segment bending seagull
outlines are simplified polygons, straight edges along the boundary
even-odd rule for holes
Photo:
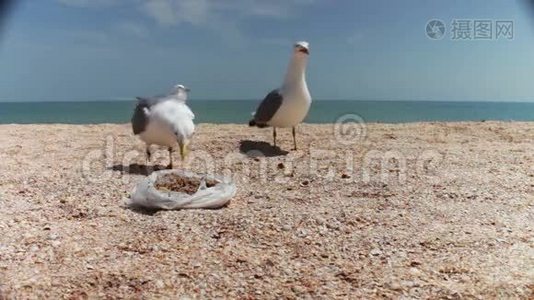
[[[134,134],[139,136],[146,144],[147,166],[151,156],[149,147],[153,144],[168,147],[170,162],[168,168],[173,168],[172,152],[177,143],[180,149],[180,154],[183,161],[187,153],[187,146],[193,134],[195,127],[193,120],[195,116],[186,104],[188,88],[182,85],[176,85],[171,93],[165,96],[145,98],[137,97],[138,102],[131,121]]]
[[[253,119],[249,122],[249,126],[256,126],[260,128],[271,126],[273,127],[273,134],[274,146],[276,146],[276,128],[279,127],[285,128],[292,127],[292,132],[294,145],[294,149],[297,150],[296,133],[296,126],[304,120],[309,110],[312,100],[305,79],[305,73],[309,52],[309,46],[308,42],[303,41],[295,43],[293,54],[289,64],[286,76],[282,86],[270,92],[260,104],[255,113]]]

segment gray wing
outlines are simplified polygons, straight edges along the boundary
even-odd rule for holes
[[[135,108],[134,113],[131,120],[132,128],[135,135],[136,135],[144,131],[148,123],[148,117],[145,112],[145,109],[150,109],[150,107],[164,100],[163,97],[146,97],[148,98],[141,97],[137,97],[138,102]]]
[[[139,134],[144,131],[148,123],[148,118],[145,113],[145,108],[149,107],[148,103],[145,98],[138,98],[138,102],[135,108],[131,121],[133,132],[135,135]]]
[[[172,99],[167,94],[166,96],[144,97],[136,97],[138,101],[133,114],[131,121],[134,134],[138,134],[144,131],[148,123],[148,117],[145,113],[145,109],[151,110],[149,109],[156,104]]]
[[[150,97],[136,97],[138,101],[133,114],[131,121],[134,134],[138,134],[144,131],[148,123],[148,117],[145,113],[146,109],[150,110],[151,107],[159,103],[167,101],[180,101],[184,103],[186,99],[184,99],[174,96],[176,95],[169,94],[169,95]]]
[[[168,100],[169,97],[167,96],[157,96],[153,97],[136,97],[136,98],[138,101],[138,105],[142,105],[143,107],[147,107],[149,108],[154,105],[161,102]]]
[[[278,89],[275,89],[268,94],[263,100],[260,104],[254,116],[254,121],[259,124],[264,124],[271,120],[282,104],[283,100],[283,97]]]

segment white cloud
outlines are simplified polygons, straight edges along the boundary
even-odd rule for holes
[[[297,14],[300,8],[313,4],[317,0],[272,0],[268,1],[262,0],[146,0],[141,7],[142,12],[154,20],[159,24],[165,26],[174,26],[184,23],[205,28],[217,33],[226,44],[235,47],[244,44],[245,39],[240,29],[244,21],[249,18],[274,18],[278,19],[291,17]]]
[[[288,38],[280,38],[274,37],[276,38],[261,38],[259,41],[264,44],[268,45],[281,46],[286,46],[286,47],[292,43],[294,41],[292,41]]]
[[[272,0],[268,1],[262,0],[127,0],[55,0],[59,3],[66,6],[79,7],[111,7],[119,4],[126,5],[133,7],[140,7],[145,14],[157,20],[160,24],[173,25],[185,22],[197,25],[202,24],[210,19],[213,15],[224,16],[230,18],[251,16],[274,17],[287,17],[296,14],[299,8],[313,4],[319,0]]]
[[[210,6],[208,0],[148,0],[143,6],[144,12],[149,16],[155,19],[159,23],[163,25],[175,25],[182,22],[190,23],[196,25],[204,23],[209,15]]]
[[[94,8],[113,7],[119,5],[126,7],[126,5],[136,8],[147,18],[162,26],[177,26],[181,24],[188,24],[206,29],[217,33],[227,44],[236,45],[244,43],[245,39],[240,29],[246,20],[252,18],[258,18],[276,19],[293,17],[299,14],[299,10],[320,0],[209,0],[122,0],[57,0],[60,4],[74,7],[85,8],[90,7]],[[114,29],[128,35],[140,37],[146,37],[149,33],[147,28],[140,23],[124,22],[118,24]]]
[[[297,13],[298,8],[312,4],[316,1],[314,0],[273,0],[269,1],[261,0],[146,0],[143,9],[146,14],[154,19],[159,23],[165,25],[175,25],[184,22],[196,25],[201,25],[214,20],[222,20],[229,21],[249,17],[284,18],[289,17]]]
[[[351,35],[346,39],[347,43],[354,46],[359,44],[364,40],[365,36],[366,35],[362,32],[355,32],[355,33]]]
[[[98,31],[92,30],[77,30],[73,31],[65,30],[65,35],[73,40],[89,44],[108,44],[111,40],[110,36],[105,32]]]
[[[316,2],[318,0],[272,0],[268,1],[262,0],[127,0],[55,0],[59,3],[66,6],[78,7],[82,8],[87,7],[112,7],[120,4],[124,6],[137,7],[147,16],[153,19],[162,25],[176,25],[182,23],[187,23],[195,25],[204,25],[212,21],[222,20],[226,22],[248,17],[285,18],[298,14],[299,9],[303,7],[308,6]]]
[[[124,33],[124,34],[138,37],[143,38],[147,37],[149,34],[149,30],[143,25],[137,23],[126,21],[118,24],[117,24],[116,28],[119,32]]]
[[[79,7],[91,7],[108,6],[112,6],[118,3],[121,0],[56,0],[61,4],[66,6]]]
[[[156,19],[160,24],[168,25],[172,25],[177,23],[177,17],[171,2],[164,0],[153,0],[155,1],[150,1],[145,4],[144,7],[145,12],[151,17]]]

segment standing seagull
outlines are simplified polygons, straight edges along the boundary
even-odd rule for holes
[[[195,116],[186,104],[188,88],[182,85],[176,85],[170,94],[163,96],[145,98],[137,97],[138,102],[131,121],[134,134],[139,136],[146,144],[147,166],[150,159],[150,152],[149,147],[153,144],[168,147],[170,162],[168,168],[173,168],[172,154],[173,148],[178,144],[180,148],[180,154],[183,161],[187,153],[187,146],[193,134],[195,127],[193,120]]]
[[[292,127],[292,132],[295,151],[297,149],[296,134],[296,126],[304,120],[309,110],[312,100],[305,79],[305,72],[309,54],[309,43],[304,41],[295,43],[293,54],[282,87],[274,90],[269,93],[260,104],[255,113],[253,119],[249,122],[249,126],[256,126],[260,128],[271,126],[273,127],[273,134],[274,146],[276,146],[276,128],[279,127],[285,128]]]

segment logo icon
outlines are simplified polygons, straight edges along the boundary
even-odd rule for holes
[[[496,21],[496,38],[498,39],[502,38],[510,40],[514,40],[514,25],[513,21]]]
[[[335,123],[334,128],[334,136],[337,142],[343,145],[352,145],[365,140],[367,133],[366,125],[364,120],[359,115],[353,114],[345,114],[338,118]]]
[[[426,28],[426,34],[428,38],[435,40],[439,40],[443,38],[445,34],[445,25],[442,21],[438,20],[431,20],[427,23]]]

